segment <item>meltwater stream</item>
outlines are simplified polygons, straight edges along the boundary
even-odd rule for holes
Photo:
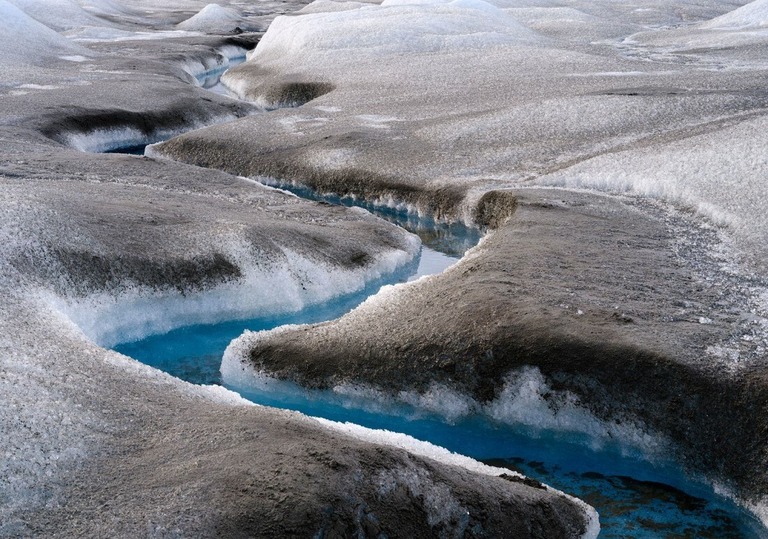
[[[476,416],[451,423],[440,417],[401,403],[381,401],[374,398],[305,390],[291,384],[279,383],[260,390],[229,387],[256,403],[299,411],[310,415],[338,421],[348,421],[368,427],[405,433],[500,467],[508,467],[581,498],[598,510],[602,529],[600,538],[755,538],[764,536],[765,530],[752,516],[723,497],[717,496],[708,485],[691,480],[670,463],[650,463],[628,455],[619,446],[595,448],[571,435],[543,432],[496,423],[485,417]],[[117,345],[115,350],[184,380],[197,384],[223,384],[219,370],[224,348],[245,330],[264,330],[287,324],[312,323],[338,318],[378,291],[382,286],[440,272],[458,260],[480,237],[479,231],[455,224],[438,223],[396,210],[363,204],[353,199],[319,195],[307,189],[280,183],[280,187],[306,198],[340,204],[361,206],[419,235],[424,243],[419,262],[385,280],[371,283],[362,291],[290,315],[183,327],[167,333]],[[223,68],[197,78],[202,86],[216,91]],[[124,153],[143,153],[144,147],[118,150]]]
[[[299,411],[312,416],[355,423],[371,428],[401,432],[500,467],[507,467],[581,498],[599,510],[602,529],[601,538],[755,538],[762,536],[760,524],[748,514],[727,500],[714,494],[710,487],[690,480],[670,463],[650,464],[637,457],[628,457],[620,446],[593,449],[582,440],[552,432],[537,432],[496,423],[484,417],[472,417],[450,424],[440,417],[403,404],[383,401],[358,395],[349,397],[328,391],[309,391],[288,383],[271,384],[262,390],[246,389],[223,384],[219,371],[224,348],[245,330],[263,330],[290,323],[311,323],[337,318],[377,292],[384,283],[377,281],[358,293],[287,316],[184,327],[171,332],[116,346],[115,350],[192,383],[225,385],[255,403]],[[454,262],[479,237],[477,231],[461,226],[430,223],[383,208],[376,213],[422,235],[425,242],[419,264],[410,268],[411,275],[395,275],[392,279],[402,281],[441,271]]]

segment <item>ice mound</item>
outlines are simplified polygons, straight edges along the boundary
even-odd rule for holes
[[[411,54],[453,50],[481,49],[500,45],[538,42],[542,37],[521,24],[509,14],[482,0],[431,0],[418,3],[406,3],[399,0],[386,0],[379,6],[367,6],[341,11],[310,12],[299,16],[285,16],[276,18],[252,55],[253,60],[260,63],[271,62],[288,67],[297,63],[314,63],[324,52],[339,51],[355,55],[373,55],[402,53]],[[333,4],[324,0],[317,8],[326,9]],[[306,11],[312,11],[315,4],[310,4]]]
[[[723,15],[699,25],[700,28],[709,29],[725,29],[729,30],[763,28],[768,27],[768,0],[756,0],[754,1]]]
[[[22,63],[38,65],[53,57],[58,57],[66,55],[90,55],[89,51],[71,42],[47,26],[37,21],[19,8],[5,0],[0,0],[0,47],[0,64],[9,64]]]
[[[223,7],[218,4],[208,4],[195,15],[177,25],[178,29],[189,31],[196,31],[210,33],[231,33],[240,25],[242,19],[239,13],[233,8]]]

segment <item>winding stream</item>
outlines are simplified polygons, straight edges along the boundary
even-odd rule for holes
[[[327,391],[308,391],[288,383],[272,384],[262,389],[242,388],[224,384],[219,371],[224,348],[245,330],[271,329],[284,324],[312,323],[338,318],[378,291],[383,285],[411,280],[423,275],[438,273],[455,262],[480,239],[480,232],[460,225],[433,222],[394,209],[377,207],[354,200],[319,195],[306,189],[280,183],[280,187],[306,198],[340,204],[360,206],[419,235],[424,243],[420,259],[404,270],[383,280],[371,283],[362,291],[290,315],[183,327],[161,335],[153,335],[139,341],[118,344],[115,350],[192,383],[226,385],[256,403],[299,411],[309,415],[405,433],[498,466],[508,467],[584,499],[598,510],[602,527],[601,538],[700,537],[704,538],[761,537],[766,532],[751,515],[713,492],[711,487],[691,479],[669,462],[650,463],[618,446],[591,447],[575,436],[497,423],[483,416],[468,417],[452,423],[444,418],[415,407],[362,395],[350,396]],[[205,88],[221,89],[218,80],[224,67],[197,78]],[[122,149],[123,153],[143,152],[143,148]]]

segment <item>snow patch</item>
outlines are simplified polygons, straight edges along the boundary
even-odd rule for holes
[[[90,59],[86,57],[81,55],[75,55],[65,56],[67,55],[59,57],[61,58],[61,59],[72,62],[81,63],[89,60]]]

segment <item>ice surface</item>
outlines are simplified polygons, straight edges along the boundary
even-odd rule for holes
[[[570,187],[584,187],[613,192],[629,192],[672,202],[692,209],[718,226],[730,226],[749,250],[765,253],[764,238],[768,237],[768,194],[765,189],[765,175],[768,168],[768,158],[763,150],[768,142],[768,120],[760,117],[754,119],[746,118],[736,125],[724,124],[721,129],[662,145],[633,149],[599,156],[542,178],[540,183]]]
[[[449,465],[458,466],[483,475],[498,476],[502,474],[519,475],[512,471],[505,468],[498,468],[486,465],[468,457],[454,453],[430,443],[418,440],[408,435],[382,430],[371,429],[350,423],[342,423],[314,417],[314,420],[331,429],[368,442],[399,448],[416,455],[432,459]],[[440,490],[430,489],[422,494],[428,495],[427,504],[432,504],[432,513],[437,522],[453,516],[454,508],[450,498],[440,497]],[[577,503],[584,511],[589,521],[588,526],[583,538],[596,538],[600,530],[599,520],[596,510],[576,498],[560,493]],[[423,487],[419,477],[404,478],[411,488],[420,491]],[[380,488],[387,489],[392,477],[382,476]],[[547,487],[551,491],[558,492],[551,488]]]
[[[58,32],[88,26],[112,26],[108,21],[96,17],[89,13],[72,0],[6,0],[31,17],[48,27]]]
[[[323,51],[347,51],[351,56],[403,53],[418,53],[442,51],[450,49],[459,50],[475,49],[520,42],[536,42],[543,38],[516,21],[511,15],[482,0],[453,0],[418,3],[384,2],[379,6],[372,5],[341,11],[311,12],[298,17],[277,17],[250,58],[262,64],[273,62],[286,65],[316,62]],[[329,7],[329,2],[323,2],[317,9]],[[307,9],[312,10],[312,4]]]

